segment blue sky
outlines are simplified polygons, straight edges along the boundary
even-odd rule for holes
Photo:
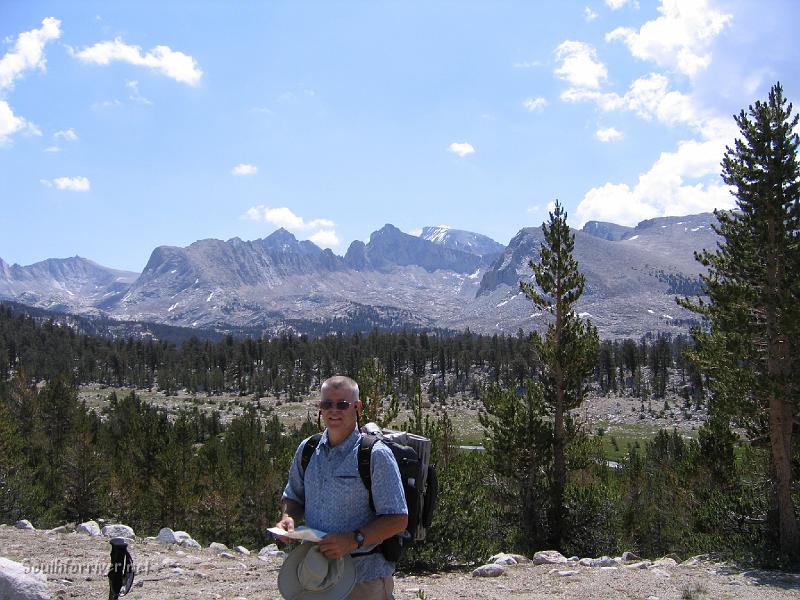
[[[436,1],[113,2],[0,0],[0,258],[25,265],[47,258],[80,255],[111,267],[141,271],[156,245],[185,246],[200,238],[263,238],[280,225],[339,254],[388,222],[408,232],[438,224],[484,233],[505,244],[521,227],[541,224],[553,199],[560,198],[576,228],[591,218],[632,225],[645,218],[729,207],[732,199],[719,178],[719,160],[736,132],[731,114],[764,97],[772,83],[780,79],[789,98],[800,102],[797,53],[791,42],[800,19],[800,5],[792,0],[730,0]]]

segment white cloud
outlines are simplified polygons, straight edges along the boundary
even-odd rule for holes
[[[596,50],[590,45],[579,41],[565,40],[555,50],[556,60],[561,62],[555,71],[556,75],[570,83],[574,88],[589,89],[598,89],[602,82],[607,79],[607,70],[604,64],[597,60]]]
[[[148,105],[152,105],[154,103],[140,93],[138,85],[138,81],[134,80],[127,80],[125,86],[131,90],[131,94],[128,99]]]
[[[535,98],[528,98],[523,102],[523,106],[528,110],[532,112],[537,111],[542,111],[547,104],[547,100],[542,97],[537,97]]]
[[[664,152],[647,172],[640,175],[637,183],[632,187],[624,183],[607,183],[588,191],[576,209],[580,225],[589,220],[609,221],[625,225],[634,225],[644,219],[661,216],[682,215],[734,207],[734,202],[728,188],[716,177],[726,146],[731,144],[736,132],[735,126],[725,120],[710,120],[703,126],[704,139],[683,141],[674,152]]]
[[[258,173],[258,167],[251,164],[242,163],[233,167],[231,171],[232,175],[243,176],[254,175]]]
[[[0,58],[0,92],[13,89],[14,82],[22,76],[28,70],[37,68],[44,71],[46,66],[46,59],[44,53],[44,47],[48,42],[59,38],[61,34],[59,20],[52,17],[47,17],[42,22],[42,28],[20,33],[12,49]],[[22,117],[14,114],[13,110],[6,100],[0,99],[0,145],[5,145],[15,133],[24,132],[33,135],[41,135],[40,129]]]
[[[619,27],[605,35],[606,41],[622,40],[628,47],[634,57],[645,60],[651,60],[662,66],[675,68],[682,73],[691,77],[696,75],[710,64],[712,57],[709,47],[714,40],[731,21],[731,16],[713,8],[708,0],[662,0],[658,9],[661,16],[642,25],[638,32],[626,27]]]
[[[594,101],[602,111],[627,110],[634,112],[640,117],[647,120],[656,119],[668,125],[687,124],[699,128],[704,120],[694,105],[690,96],[677,91],[670,91],[668,79],[662,74],[653,73],[638,79],[632,83],[628,91],[622,96],[616,93],[574,88],[570,88],[561,94],[561,98],[567,102]]]
[[[613,127],[607,128],[599,128],[596,132],[596,136],[599,140],[603,142],[607,142],[617,140],[623,137],[622,133]]]
[[[525,69],[538,67],[543,65],[540,61],[533,60],[535,61],[522,61],[514,63],[514,68],[518,68]]]
[[[44,70],[46,65],[46,59],[44,55],[44,47],[48,42],[59,38],[61,34],[59,20],[52,17],[47,17],[41,22],[43,27],[19,34],[13,50],[5,54],[0,60],[0,90],[12,88],[15,80],[21,77],[26,70],[37,68]]]
[[[289,230],[303,232],[314,231],[308,238],[321,247],[337,247],[340,242],[335,230],[336,224],[328,219],[315,219],[306,221],[287,207],[273,208],[261,205],[249,208],[241,218],[249,220],[266,223]]]
[[[630,0],[605,0],[606,5],[613,10],[617,10],[621,8],[630,2]]]
[[[44,152],[49,152],[51,153],[56,152],[60,152],[62,149],[60,147],[56,146],[52,146],[45,148]]]
[[[70,128],[69,129],[56,131],[53,135],[53,139],[62,139],[66,141],[77,141],[79,138],[74,129]]]
[[[421,236],[422,232],[422,228],[414,228],[408,232],[409,234],[410,235],[418,237]]]
[[[0,144],[5,144],[13,134],[24,130],[31,125],[26,120],[14,114],[11,108],[7,102],[0,100]]]
[[[242,217],[249,220],[262,221],[280,227],[293,230],[300,230],[319,229],[326,228],[330,229],[335,227],[335,223],[327,219],[314,219],[307,222],[287,207],[272,208],[261,205],[249,208]]]
[[[95,110],[99,110],[101,109],[118,107],[122,105],[121,101],[117,99],[109,100],[96,102],[91,105],[91,108]]]
[[[87,177],[80,176],[75,177],[60,177],[56,178],[51,181],[47,180],[40,180],[42,184],[48,187],[54,187],[60,190],[64,190],[80,192],[85,192],[90,190],[90,182]]]
[[[93,46],[72,54],[81,60],[101,65],[107,65],[114,61],[119,61],[155,69],[165,75],[179,82],[194,86],[198,84],[203,74],[196,62],[191,56],[178,51],[174,51],[168,46],[158,45],[143,55],[140,47],[124,43],[119,37],[112,41],[99,42]]]
[[[459,143],[455,142],[450,144],[449,151],[456,154],[461,157],[471,154],[475,153],[475,149],[471,144],[467,143]]]
[[[589,7],[588,6],[584,8],[584,13],[583,13],[585,21],[590,22],[594,20],[598,17],[598,14],[593,10]]]
[[[310,236],[309,240],[323,248],[339,247],[340,241],[335,231],[336,230],[329,230],[323,229]]]

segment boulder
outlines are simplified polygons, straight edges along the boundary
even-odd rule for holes
[[[662,558],[670,558],[675,561],[676,564],[681,563],[682,561],[681,557],[675,553],[670,553],[666,555]]]
[[[558,572],[559,575],[565,577],[569,577],[579,575],[580,573],[579,571],[571,570],[563,570]]]
[[[70,532],[70,527],[67,525],[63,525],[46,531],[47,534],[50,535],[61,534],[65,534]]]
[[[99,526],[96,521],[91,520],[80,524],[76,529],[77,532],[87,534],[94,537],[101,535],[101,531]]]
[[[237,546],[233,548],[234,551],[242,555],[246,556],[251,554],[249,550],[246,548],[242,546]]]
[[[489,559],[489,563],[497,564],[501,565],[510,566],[518,564],[518,562],[513,556],[506,554],[501,553],[493,556]]]
[[[174,531],[170,528],[165,527],[161,529],[155,539],[160,542],[166,544],[178,544],[179,542]]]
[[[214,542],[213,542],[209,545],[209,549],[218,554],[220,553],[228,550],[228,548],[225,544]]]
[[[554,550],[548,550],[536,552],[532,560],[534,564],[540,565],[543,564],[566,564],[569,560],[559,552]]]
[[[134,530],[129,526],[121,524],[115,524],[113,525],[108,525],[102,528],[102,534],[107,537],[111,538],[115,537],[119,537],[131,539],[135,537]]]
[[[622,553],[621,560],[625,562],[631,561],[635,562],[637,561],[641,561],[641,557],[632,552],[627,551]]]
[[[32,524],[28,520],[24,519],[16,522],[15,525],[16,528],[26,530],[35,530],[35,529]]]
[[[21,563],[0,557],[0,598],[19,600],[48,600],[50,597],[47,591],[47,581],[44,574],[31,572],[30,568]]]
[[[502,565],[494,564],[487,564],[482,566],[475,569],[472,573],[472,577],[497,577],[505,574],[505,569]]]
[[[676,560],[670,557],[665,557],[655,561],[653,564],[653,567],[664,568],[669,568],[674,567],[678,564]]]
[[[270,553],[278,550],[277,545],[275,544],[270,544],[270,545],[263,547],[258,553],[259,557],[260,556],[270,555]]]
[[[627,564],[626,568],[635,570],[638,569],[644,569],[648,568],[653,564],[648,559],[643,561],[635,562]]]

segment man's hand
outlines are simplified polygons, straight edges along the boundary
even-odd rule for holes
[[[295,527],[294,519],[291,516],[284,514],[279,522],[275,526],[280,528],[288,532],[294,531]],[[293,541],[289,538],[284,536],[277,536],[280,541],[284,542],[288,542]]]
[[[348,533],[329,533],[323,538],[319,544],[320,550],[327,559],[334,560],[348,554],[358,547],[352,532]]]

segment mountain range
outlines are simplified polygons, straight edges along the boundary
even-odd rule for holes
[[[373,233],[367,243],[354,240],[343,257],[296,238],[283,228],[258,241],[202,239],[186,247],[158,246],[140,274],[108,268],[83,258],[49,259],[29,266],[9,265],[0,258],[0,298],[44,309],[127,322],[145,322],[216,331],[245,331],[270,335],[285,330],[315,334],[355,330],[421,328],[511,333],[546,327],[547,319],[519,290],[519,280],[531,280],[530,260],[537,260],[543,236],[540,227],[524,227],[505,246],[484,235],[445,227],[425,227],[419,236],[410,235],[389,224]],[[635,337],[653,331],[685,332],[696,316],[675,305],[674,296],[700,294],[699,275],[703,267],[692,258],[695,251],[715,248],[718,239],[711,226],[717,220],[712,213],[652,219],[631,227],[592,221],[575,233],[575,255],[588,283],[578,308],[581,315],[592,320],[603,337]]]

